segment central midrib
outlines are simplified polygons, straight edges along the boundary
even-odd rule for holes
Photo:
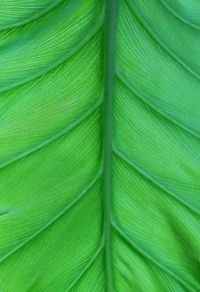
[[[113,98],[113,94],[115,75],[115,40],[116,24],[118,0],[105,0],[106,6],[105,20],[104,27],[105,34],[104,45],[104,83],[105,88],[104,103],[104,183],[105,205],[105,218],[105,258],[106,280],[107,291],[113,291],[112,274],[112,267],[111,244],[111,211],[112,189],[112,118]]]

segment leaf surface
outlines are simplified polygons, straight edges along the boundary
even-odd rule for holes
[[[0,191],[0,291],[6,291],[100,291],[145,291],[155,292],[168,291],[200,291],[199,279],[200,231],[199,221],[200,207],[200,64],[199,58],[200,46],[199,14],[200,6],[199,1],[173,0],[112,0],[108,1],[90,0],[72,0],[56,1],[46,0],[16,1],[8,0],[0,3]]]

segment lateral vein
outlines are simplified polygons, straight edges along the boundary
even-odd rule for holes
[[[142,248],[136,243],[132,237],[127,234],[125,230],[117,223],[116,223],[114,219],[112,219],[112,226],[121,237],[129,246],[135,250],[137,250],[142,256],[146,258],[161,269],[171,276],[186,288],[188,289],[187,291],[195,292],[196,290],[192,285],[185,280],[180,277],[180,276],[176,274],[171,270],[170,270],[161,263],[160,263],[154,258],[150,255]]]
[[[74,207],[88,192],[100,178],[102,174],[102,169],[100,169],[98,173],[96,175],[84,189],[80,192],[72,202],[67,205],[52,218],[43,226],[21,243],[12,250],[6,254],[1,258],[0,259],[0,264],[10,256],[16,252],[21,248],[27,244],[32,240],[42,233],[45,230],[53,224],[63,216],[66,212]]]
[[[150,174],[135,162],[131,160],[130,159],[126,154],[124,154],[122,150],[117,148],[114,144],[113,146],[113,152],[121,159],[125,162],[136,171],[142,175],[144,177],[150,182],[157,187],[166,193],[166,195],[170,196],[192,212],[199,216],[200,216],[200,214],[199,210],[195,208],[185,200],[180,197],[175,193],[171,191],[158,181]]]
[[[81,116],[74,121],[63,129],[61,130],[57,133],[51,136],[47,139],[45,140],[33,147],[29,150],[23,152],[11,158],[5,162],[4,163],[0,163],[0,170],[9,165],[35,152],[40,150],[40,149],[57,140],[75,128],[79,125],[96,111],[102,103],[102,99],[100,99],[88,110]]]

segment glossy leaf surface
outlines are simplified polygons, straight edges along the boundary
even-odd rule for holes
[[[171,291],[200,291],[200,228],[199,224],[200,204],[200,36],[199,22],[200,4],[197,0],[117,0],[104,1],[94,0],[66,0],[62,1],[42,0],[10,0],[0,2],[0,248],[0,291],[82,291],[117,291],[121,292],[134,291],[154,292]]]

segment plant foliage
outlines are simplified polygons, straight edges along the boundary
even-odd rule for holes
[[[31,291],[129,292],[200,291],[200,228],[199,224],[200,204],[200,2],[196,0],[86,0],[2,0],[0,7],[0,292]]]

